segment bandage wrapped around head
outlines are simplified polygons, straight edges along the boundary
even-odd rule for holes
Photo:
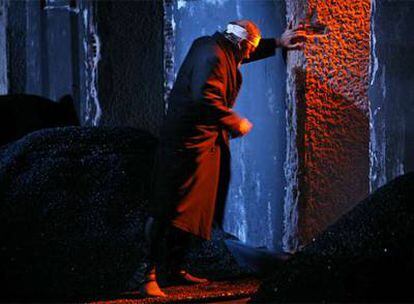
[[[251,44],[255,47],[257,47],[260,41],[261,37],[260,29],[258,28],[256,24],[249,20],[237,20],[239,21],[234,21],[229,23],[226,28],[225,33],[230,34],[236,37],[239,41],[244,40],[248,41]]]

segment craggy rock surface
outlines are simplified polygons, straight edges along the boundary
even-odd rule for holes
[[[300,20],[311,34],[315,32],[308,26],[323,27],[325,35],[315,35],[310,38],[302,52],[293,52],[289,54],[288,69],[288,114],[291,118],[289,129],[287,178],[289,183],[286,203],[286,217],[287,236],[285,240],[285,250],[293,251],[310,242],[313,237],[322,231],[356,203],[366,197],[369,192],[369,106],[368,98],[370,45],[370,0],[351,1],[347,0],[293,0],[287,2],[287,14],[299,24]],[[295,53],[303,54],[302,58]],[[298,184],[293,187],[290,183]]]
[[[43,130],[32,133],[20,140],[0,149],[0,234],[2,242],[0,249],[0,275],[4,282],[1,287],[0,299],[12,300],[79,299],[86,295],[100,295],[115,294],[136,288],[146,262],[146,246],[143,236],[144,224],[147,216],[146,207],[149,201],[151,172],[157,140],[148,133],[133,128],[89,128],[69,127]],[[188,267],[192,272],[214,279],[221,279],[240,276],[245,273],[236,263],[223,241],[229,237],[220,230],[214,230],[212,242],[195,242],[188,255]]]
[[[150,186],[150,174],[157,140],[148,133],[134,129],[106,129],[69,127],[37,131],[0,150],[0,231],[2,240],[0,254],[2,285],[1,297],[15,300],[25,298],[29,299],[63,295],[67,296],[119,290],[123,290],[143,256],[143,224],[146,216],[145,207],[147,203]]]
[[[372,301],[377,302],[392,301],[406,301],[413,302],[412,283],[410,279],[414,270],[414,206],[412,202],[412,189],[414,189],[414,173],[412,172],[393,180],[370,196],[341,218],[310,244],[292,258],[261,286],[260,290],[255,299],[257,301],[295,302],[302,301],[318,302],[323,301]]]

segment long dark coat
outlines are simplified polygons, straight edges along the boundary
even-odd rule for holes
[[[169,98],[167,115],[162,131],[154,178],[154,195],[150,207],[150,213],[157,218],[170,221],[172,225],[202,238],[210,239],[212,224],[215,216],[218,223],[222,223],[225,202],[230,176],[229,134],[234,133],[241,119],[232,109],[242,82],[242,77],[238,68],[239,52],[232,43],[225,38],[222,33],[217,32],[213,35],[201,37],[194,41],[180,69]],[[274,39],[261,39],[259,46],[244,63],[268,57],[274,55],[276,46]]]

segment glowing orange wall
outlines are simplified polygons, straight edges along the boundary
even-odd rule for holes
[[[285,246],[289,251],[308,242],[328,225],[368,194],[369,188],[369,133],[368,74],[370,50],[370,0],[287,0],[287,17],[297,22],[308,18],[307,23],[317,23],[325,25],[328,31],[326,36],[316,37],[308,42],[304,52],[290,52],[288,60],[288,106],[290,118],[290,150],[288,149],[288,167],[287,174],[289,182],[285,213]]]

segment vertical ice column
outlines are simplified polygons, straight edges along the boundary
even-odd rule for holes
[[[387,179],[386,176],[386,149],[384,113],[385,109],[384,105],[377,100],[370,99],[370,106],[369,110],[370,118],[370,192],[374,191],[379,187],[385,184]],[[370,86],[376,86],[376,82],[381,81],[380,85],[382,88],[381,92],[382,98],[380,99],[385,99],[386,95],[385,76],[385,64],[383,67],[384,69],[380,75],[378,75],[379,67],[379,60],[377,52],[377,43],[375,19],[376,9],[376,0],[371,0],[371,30],[370,34],[371,40],[371,51],[369,72],[370,74]]]
[[[164,6],[164,58],[163,62],[164,70],[164,91],[165,113],[168,109],[168,97],[172,89],[175,80],[174,65],[175,41],[175,29],[176,25],[173,13],[174,4],[174,0],[164,0],[163,4]]]
[[[286,252],[294,252],[299,248],[298,224],[300,197],[301,193],[299,185],[300,179],[300,167],[302,163],[299,158],[303,155],[299,154],[298,143],[303,135],[303,121],[299,120],[303,112],[305,87],[305,77],[306,79],[305,65],[306,61],[303,52],[291,52],[287,58],[287,84],[286,88],[287,94],[286,102],[287,106],[286,111],[286,135],[287,139],[286,160],[284,166],[284,170],[287,184],[284,202],[283,235],[283,250]],[[296,1],[287,1],[286,6],[286,18],[288,21],[293,20],[299,21],[305,17],[306,7],[306,2]]]
[[[89,125],[96,126],[98,125],[102,114],[97,87],[98,79],[98,66],[101,56],[101,42],[97,30],[97,25],[94,19],[94,4],[86,1],[82,1],[81,11],[82,17],[82,41],[84,57],[83,62],[84,67],[82,68],[84,74],[82,78],[85,83],[85,100],[82,111],[84,120],[84,124]]]
[[[411,35],[413,25],[412,18],[414,10],[414,3],[410,1],[385,1],[371,0],[371,54],[369,95],[370,103],[370,188],[372,192],[392,179],[413,169],[412,155],[414,146],[412,117],[414,110],[414,92],[412,88],[413,54],[413,42],[406,38]]]
[[[8,69],[7,64],[7,36],[6,32],[7,24],[7,0],[0,0],[0,94],[7,94],[8,90],[8,80],[7,73]]]

